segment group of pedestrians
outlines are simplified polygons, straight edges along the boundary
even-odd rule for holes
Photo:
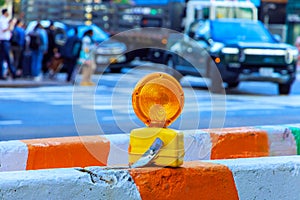
[[[9,19],[9,14],[7,9],[3,9],[0,18],[0,79],[7,79],[9,75],[13,80],[24,75],[23,70],[25,68],[30,72],[25,75],[30,75],[35,80],[41,80],[42,74],[42,67],[43,63],[45,64],[51,60],[51,56],[56,46],[50,46],[49,43],[54,36],[50,31],[44,29],[42,25],[38,22],[34,28],[33,31],[26,35],[25,32],[24,22],[20,19],[17,20],[13,19]],[[30,51],[30,61],[25,62],[24,56],[26,51]],[[7,66],[7,72],[3,70],[5,63]],[[31,38],[28,40],[25,38]]]
[[[0,17],[0,79],[5,79],[3,71],[3,67],[5,60],[7,64],[7,66],[12,77],[14,80],[16,77],[16,69],[11,61],[10,57],[11,43],[10,45],[11,34],[11,30],[12,32],[14,26],[14,22],[13,20],[9,20],[9,14],[7,9],[3,9],[2,11],[2,15]]]
[[[64,46],[60,47],[56,44],[55,39],[56,29],[53,22],[45,29],[38,21],[33,30],[26,34],[24,23],[21,19],[9,19],[9,14],[7,9],[3,9],[0,18],[0,79],[4,80],[10,77],[13,79],[20,77],[29,76],[36,81],[41,81],[44,75],[49,72],[49,67],[53,61],[58,56],[62,58],[64,67],[67,73],[66,78],[66,82],[74,82],[74,74],[78,73],[80,67],[82,74],[82,78],[81,85],[88,86],[95,84],[91,81],[91,77],[96,68],[94,52],[95,46],[92,38],[93,34],[93,30],[87,30],[84,34],[82,38],[78,38],[77,28],[74,29],[74,35],[68,38]]]

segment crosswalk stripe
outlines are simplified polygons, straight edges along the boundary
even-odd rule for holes
[[[0,121],[0,125],[19,125],[23,123],[21,120],[2,120],[4,121]]]
[[[130,108],[131,98],[131,93],[128,88],[120,88],[112,89],[108,93],[105,87],[100,87],[95,90],[80,90],[75,94],[71,85],[66,87],[49,87],[21,89],[15,88],[5,88],[1,89],[0,100],[15,100],[27,102],[43,102],[52,105],[78,105],[86,109],[105,110],[112,109],[120,113],[128,113],[128,108]],[[238,110],[269,109],[283,109],[287,107],[300,107],[300,95],[293,95],[289,96],[289,101],[286,101],[286,96],[271,96],[273,97],[254,95],[226,95],[224,98],[224,103],[221,96],[212,96],[206,91],[196,91],[196,94],[193,90],[189,89],[183,89],[186,91],[185,98],[189,100],[189,104],[185,104],[183,112],[194,112],[196,107],[200,111],[223,110],[231,111]],[[111,98],[111,91],[113,95]],[[130,94],[126,96],[127,92]],[[103,91],[107,92],[103,94]],[[129,111],[131,114],[133,111]]]

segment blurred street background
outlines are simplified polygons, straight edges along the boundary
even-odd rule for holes
[[[123,73],[97,75],[93,75],[93,80],[99,83],[94,87],[87,87],[68,85],[64,84],[65,74],[58,74],[58,85],[50,85],[46,81],[44,86],[33,87],[27,81],[24,87],[10,88],[1,88],[0,97],[0,140],[57,137],[67,136],[109,134],[128,134],[132,129],[145,126],[135,115],[131,106],[131,94],[137,81],[147,73],[155,72],[148,69],[136,71],[124,68]],[[188,129],[206,128],[222,125],[212,123],[216,120],[222,121],[225,116],[224,127],[234,127],[268,125],[300,123],[300,76],[293,85],[290,96],[278,95],[276,85],[271,83],[245,82],[240,84],[238,88],[226,91],[225,101],[217,105],[212,106],[212,95],[206,87],[205,82],[193,77],[187,76],[181,81],[185,94],[185,104],[182,116],[170,127],[183,130]],[[221,112],[221,115],[211,118],[213,112]],[[95,98],[95,102],[88,102],[89,97]],[[96,113],[96,124],[93,118]],[[3,81],[0,85],[7,83]],[[102,130],[97,129],[99,125]],[[216,95],[216,98],[223,95]]]
[[[22,139],[104,134],[128,134],[132,129],[145,126],[136,116],[131,106],[131,94],[135,85],[144,75],[158,71],[167,72],[169,68],[179,70],[184,76],[179,79],[185,93],[185,105],[182,115],[170,127],[176,129],[195,129],[286,124],[300,123],[300,86],[299,65],[296,64],[297,58],[296,40],[300,33],[300,2],[296,0],[205,1],[158,0],[62,0],[58,1],[48,0],[0,0],[0,8],[7,8],[13,19],[23,18],[26,35],[32,31],[39,21],[45,30],[53,21],[56,28],[55,40],[58,51],[65,43],[67,39],[75,35],[73,28],[78,28],[80,38],[89,27],[94,30],[94,41],[98,44],[122,32],[127,34],[117,38],[95,48],[97,70],[92,75],[93,86],[81,86],[82,75],[79,73],[73,81],[66,81],[66,69],[62,67],[52,74],[46,73],[38,79],[22,74],[17,78],[11,77],[6,65],[4,70],[9,76],[0,82],[0,141]],[[266,29],[266,33],[271,39],[270,44],[254,41],[250,46],[237,46],[246,41],[237,41],[234,47],[225,48],[227,43],[213,42],[203,34],[202,23],[199,19],[204,20],[224,17],[245,18],[253,22],[260,21]],[[182,38],[170,38],[170,32],[162,32],[147,34],[127,31],[134,28],[148,28],[146,27],[167,28],[188,35],[197,41],[205,51],[199,61],[201,68],[208,77],[196,76],[178,61],[179,59],[168,53],[175,48],[193,57],[196,47]],[[229,62],[227,68],[236,74],[231,81],[224,81],[224,93],[212,93],[210,89],[210,61],[207,56],[218,65],[231,59],[236,59]],[[258,81],[239,81],[237,73],[253,74],[266,79]],[[153,50],[150,46],[154,44],[166,51]],[[217,3],[220,9],[213,13],[210,9]],[[131,46],[134,40],[139,40],[142,46]],[[248,49],[255,49],[254,54],[243,52]],[[233,8],[228,6],[236,3],[240,5]],[[220,56],[213,52],[217,47]],[[282,78],[279,82],[267,81]],[[203,6],[194,6],[199,3]],[[143,50],[137,49],[146,46]],[[190,13],[188,8],[193,8]],[[107,64],[111,65],[104,69]],[[138,68],[145,65],[150,66]]]

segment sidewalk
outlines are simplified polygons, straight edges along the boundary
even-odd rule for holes
[[[14,87],[18,88],[27,87],[31,87],[50,86],[61,86],[72,85],[72,83],[67,83],[65,80],[66,74],[62,73],[58,74],[53,78],[52,79],[48,78],[44,78],[40,81],[35,81],[29,78],[18,78],[14,80],[13,79],[1,80],[0,81],[0,88],[10,88]]]
[[[0,88],[14,88],[12,87],[19,88],[33,87],[50,86],[64,86],[73,85],[72,83],[68,83],[65,81],[66,75],[65,73],[59,73],[53,79],[45,78],[43,80],[39,81],[35,81],[31,79],[27,78],[18,78],[14,80],[10,79],[6,80],[0,80]],[[296,79],[299,80],[300,80],[300,66],[298,69],[297,67],[297,72]]]

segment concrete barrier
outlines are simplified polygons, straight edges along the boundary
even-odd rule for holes
[[[234,200],[262,199],[271,200],[275,199],[286,200],[300,200],[300,156],[282,156],[283,157],[247,158],[218,160],[185,162],[183,166],[179,168],[161,168],[113,169],[103,167],[73,168],[19,171],[11,172],[0,172],[0,199],[6,200],[11,199],[110,199],[141,199],[145,200],[152,199],[162,199],[166,200],[171,199],[187,199],[191,200],[195,199]]]
[[[120,134],[118,135],[92,136],[75,137],[53,138],[0,142],[0,171],[8,171],[73,167],[99,166],[124,165],[128,165],[128,152],[129,134]],[[300,124],[293,124],[291,125],[265,126],[257,127],[244,127],[232,128],[214,129],[192,130],[184,131],[185,161],[219,159],[256,157],[294,155],[300,154]]]

